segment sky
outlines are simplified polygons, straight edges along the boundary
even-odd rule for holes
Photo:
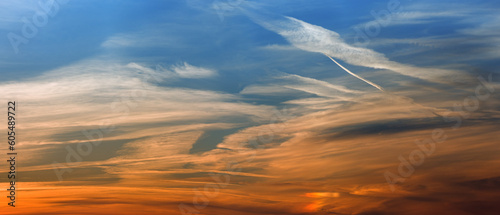
[[[381,215],[447,214],[462,215],[476,214],[487,215],[500,213],[499,133],[500,105],[500,51],[500,3],[482,0],[439,1],[421,0],[313,0],[152,0],[148,1],[6,0],[0,2],[0,99],[5,111],[8,101],[16,101],[17,174],[16,207],[9,206],[9,197],[0,200],[0,214],[115,214],[298,215],[333,214]],[[0,182],[4,196],[9,194],[8,163],[3,161]],[[0,150],[3,159],[7,159],[8,145],[5,141]],[[8,139],[5,129],[0,138]],[[7,125],[6,115],[0,122]]]

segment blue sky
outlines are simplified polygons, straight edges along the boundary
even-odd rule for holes
[[[259,49],[266,46],[288,44],[282,37],[259,26],[239,11],[238,7],[247,7],[251,4],[258,11],[271,16],[289,16],[340,33],[342,38],[348,43],[354,43],[356,34],[354,28],[374,20],[369,11],[385,10],[387,2],[359,1],[294,1],[290,3],[257,1],[243,4],[223,1],[192,1],[75,1],[62,5],[56,15],[48,18],[48,23],[41,28],[34,38],[29,39],[29,43],[19,45],[19,54],[15,54],[8,40],[5,36],[0,42],[2,58],[1,69],[8,74],[1,79],[10,80],[37,75],[52,69],[90,58],[103,57],[112,61],[137,62],[151,65],[162,64],[169,65],[188,61],[201,66],[216,67],[229,75],[237,64],[242,71],[237,73],[260,74],[264,64],[269,70],[279,69],[283,64],[276,61],[289,59],[294,62],[295,74],[308,69],[317,62],[298,62],[293,58],[294,54],[300,57],[313,57],[307,53],[283,53]],[[433,54],[441,59],[433,65],[450,60],[460,49],[474,51],[489,46],[482,44],[488,41],[470,41],[472,36],[466,33],[467,29],[482,27],[480,23],[495,23],[496,15],[494,9],[496,3],[485,1],[459,1],[441,2],[425,8],[426,1],[401,1],[401,9],[394,17],[394,25],[383,27],[378,35],[371,39],[371,48],[400,61],[415,63],[412,59],[424,57],[419,65],[432,66]],[[12,1],[4,1],[2,9],[4,23],[1,28],[3,35],[11,32],[21,35],[22,21],[23,16],[31,19],[36,10],[40,10],[37,1],[25,1],[16,3]],[[119,38],[133,40],[135,44],[110,44],[109,40]],[[404,50],[420,51],[414,55],[399,57]],[[480,64],[493,68],[493,59]],[[421,46],[439,45],[437,49],[427,50]],[[413,23],[409,25],[397,25],[398,21]],[[220,10],[213,7],[218,4],[223,5]],[[398,39],[407,40],[402,42],[388,41]],[[467,7],[474,4],[475,8]]]

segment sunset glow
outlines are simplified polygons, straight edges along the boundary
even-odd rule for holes
[[[112,214],[183,215],[325,215],[329,214],[370,215],[500,215],[500,75],[498,71],[500,52],[500,4],[492,1],[402,1],[215,0],[149,1],[6,0],[0,2],[0,70],[2,74],[0,82],[2,144],[0,148],[2,160],[0,215],[108,215]]]

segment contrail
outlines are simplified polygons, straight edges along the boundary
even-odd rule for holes
[[[384,89],[380,86],[365,79],[353,73],[341,65],[331,57],[328,55],[324,53],[322,54],[326,55],[329,58],[339,66],[343,69],[350,74],[367,83],[386,93],[399,99],[400,100],[406,101],[412,104],[423,108],[429,111],[433,114],[439,117],[443,117],[441,115],[437,113],[433,110],[431,110],[436,108],[430,108],[414,102],[413,99],[402,96],[395,95],[389,92],[384,91]],[[409,98],[409,102],[408,100]]]
[[[353,76],[363,81],[384,92],[384,89],[380,86],[361,77],[350,71],[346,68],[344,67],[336,61],[331,57],[325,53],[322,53],[329,58],[340,67]]]
[[[395,97],[401,100],[408,102],[412,104],[420,107],[425,109],[429,111],[433,114],[439,117],[443,117],[442,116],[434,111],[435,108],[426,107],[426,106],[419,104],[413,101],[413,99],[403,96],[399,96],[391,93],[389,92],[384,91],[384,89],[380,86],[365,79],[353,73],[346,68],[341,65],[331,57],[328,55],[324,53],[323,54],[329,58],[334,62],[340,67],[350,74],[367,83],[375,87],[383,92]]]

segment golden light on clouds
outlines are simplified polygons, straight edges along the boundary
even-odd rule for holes
[[[47,66],[38,68],[25,62],[1,60],[0,65],[18,73],[20,78],[0,80],[0,101],[17,101],[16,120],[17,156],[16,209],[7,208],[10,198],[2,198],[0,214],[27,215],[148,214],[267,215],[306,215],[341,214],[364,215],[478,214],[487,215],[500,212],[500,159],[499,155],[500,85],[494,69],[497,61],[485,63],[471,63],[485,47],[475,49],[458,59],[455,52],[483,40],[498,42],[499,31],[489,31],[499,24],[488,22],[470,29],[438,28],[442,31],[460,32],[462,37],[448,39],[449,35],[428,36],[435,31],[423,16],[456,18],[461,25],[477,24],[477,17],[464,18],[474,13],[455,16],[437,11],[422,13],[395,13],[398,21],[387,25],[380,38],[369,37],[371,45],[364,46],[347,40],[354,38],[341,26],[357,29],[360,24],[332,18],[332,24],[302,11],[319,6],[336,10],[327,12],[341,18],[345,14],[339,2],[325,4],[298,2],[278,9],[289,17],[265,11],[266,5],[252,1],[206,1],[190,0],[130,22],[149,20],[147,25],[127,28],[109,35],[104,33],[113,29],[95,29],[104,35],[88,38],[99,46],[74,56],[59,53],[59,64],[47,60]],[[381,38],[401,31],[409,35],[408,28],[398,29],[403,23],[424,24],[428,30],[412,39]],[[147,4],[147,9],[161,7],[153,3],[129,2],[122,5],[145,12],[139,5]],[[441,46],[439,50],[449,54],[434,54],[424,42]],[[0,177],[0,188],[12,186],[6,177]],[[200,11],[194,16],[189,16],[177,7]],[[348,75],[320,53],[325,54],[355,77]],[[488,52],[487,60],[499,58],[497,49]],[[31,46],[49,40],[44,33],[39,40],[30,41]],[[176,22],[156,23],[151,17],[161,20],[168,16]],[[95,19],[106,23],[122,19],[106,19],[97,15]],[[9,148],[0,146],[0,153],[9,156]],[[8,21],[5,14],[0,12],[0,22]],[[117,14],[129,14],[128,10],[115,10]],[[406,3],[419,9],[422,3]],[[11,120],[3,116],[2,126]],[[366,19],[358,18],[347,19],[352,22]],[[18,57],[32,56],[26,51]],[[488,15],[498,17],[497,10]],[[232,19],[224,21],[224,13]],[[70,7],[80,8],[81,2]]]
[[[313,193],[306,193],[305,195],[306,197],[315,198],[336,198],[340,196],[340,194],[336,192],[315,192]]]

